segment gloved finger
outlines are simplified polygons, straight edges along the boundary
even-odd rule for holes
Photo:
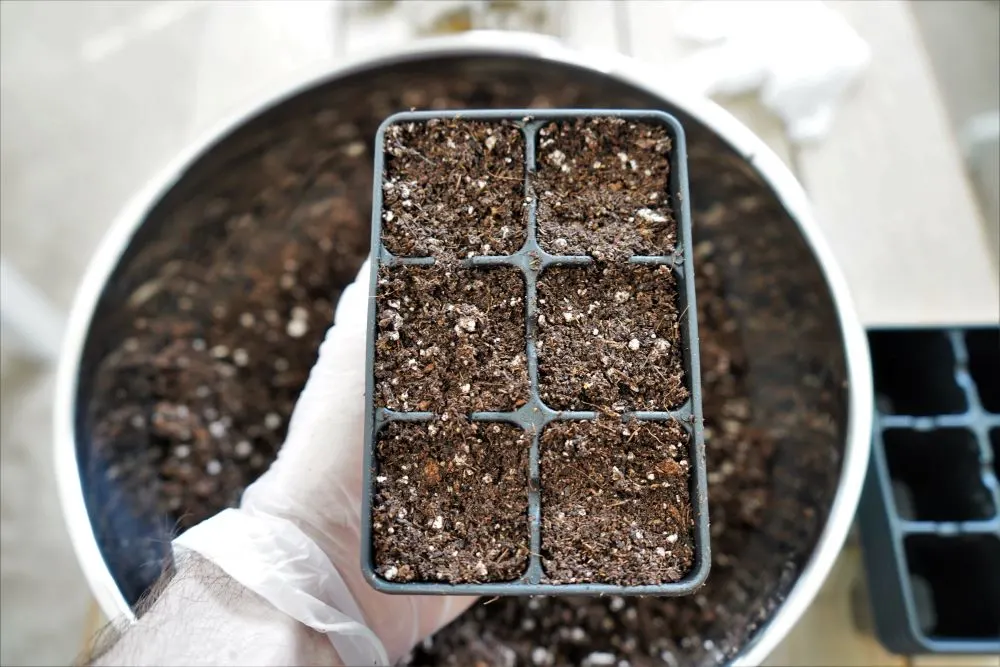
[[[311,536],[335,564],[371,627],[381,637],[390,655],[398,658],[416,642],[441,627],[467,608],[476,598],[446,598],[434,596],[389,596],[376,592],[362,579],[360,558],[365,400],[365,364],[370,275],[370,263],[364,262],[355,281],[345,289],[338,304],[334,322],[320,348],[319,358],[294,409],[286,441],[273,468],[244,492],[243,505],[246,509],[290,518]]]
[[[364,362],[369,266],[367,261],[362,265],[356,280],[344,290],[339,301],[334,321],[320,347],[318,359],[294,409],[285,442],[276,460],[267,472],[244,491],[241,506],[248,510],[292,518],[310,533],[333,561],[339,550],[355,550],[360,541],[364,407]]]
[[[298,486],[311,480],[329,484],[331,475],[350,485],[343,490],[353,499],[360,498],[360,458],[363,434],[364,413],[366,330],[369,275],[369,261],[364,262],[355,281],[344,289],[338,304],[334,321],[321,344],[317,361],[295,406],[284,444],[274,465],[244,496],[244,502],[253,502],[258,493],[254,487]],[[344,475],[345,471],[357,471],[352,475]],[[307,476],[302,471],[311,471]]]
[[[365,260],[354,282],[345,288],[338,303],[333,324],[320,347],[318,359],[311,371],[310,376],[293,412],[286,443],[286,447],[317,438],[324,439],[345,424],[359,429],[363,422],[365,382],[366,328],[370,287],[370,260]]]

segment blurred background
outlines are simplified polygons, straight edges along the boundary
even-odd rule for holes
[[[68,663],[100,620],[64,529],[53,477],[51,418],[53,376],[60,332],[85,267],[98,242],[129,198],[185,147],[247,103],[309,72],[425,36],[481,28],[540,32],[590,52],[621,51],[658,68],[682,85],[701,87],[757,132],[801,179],[853,291],[865,325],[997,323],[1000,250],[998,143],[1000,96],[1000,5],[996,2],[823,2],[817,21],[796,24],[785,20],[794,3],[755,3],[754,20],[735,26],[734,7],[695,10],[684,1],[389,2],[12,2],[0,2],[0,253],[2,257],[2,497],[0,662],[7,665]],[[775,657],[772,664],[903,664],[853,628],[849,590],[857,578],[859,561],[850,546],[812,609]]]

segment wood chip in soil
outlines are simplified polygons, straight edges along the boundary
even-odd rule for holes
[[[539,243],[548,252],[554,254],[587,254],[599,259],[622,259],[634,255],[668,255],[674,251],[677,240],[677,225],[670,206],[669,183],[670,166],[668,156],[673,142],[663,126],[612,118],[593,118],[551,123],[541,129],[538,139],[538,165],[534,188],[539,199],[537,216]]]
[[[677,407],[687,399],[681,355],[680,315],[678,311],[676,281],[669,267],[628,264],[614,265],[595,264],[587,267],[556,267],[546,270],[538,280],[539,338],[538,354],[540,395],[543,401],[555,410],[595,410],[620,413],[629,410],[666,410]]]
[[[508,121],[482,122],[457,119],[434,119],[424,122],[399,123],[389,126],[385,133],[385,163],[383,187],[382,240],[388,251],[400,256],[433,256],[450,260],[477,255],[498,255],[514,253],[523,245],[526,235],[526,204],[524,190],[524,141],[520,130]]]
[[[659,584],[677,582],[691,569],[694,554],[693,515],[689,493],[690,466],[687,431],[676,421],[648,422],[602,419],[595,421],[554,422],[544,430],[540,443],[542,502],[542,559],[547,581],[558,584],[588,582],[627,585]]]
[[[458,416],[426,423],[392,422],[383,429],[377,441],[377,471],[373,510],[373,536],[376,571],[385,579],[402,582],[415,581],[440,581],[452,583],[472,583],[510,581],[526,571],[530,544],[527,511],[527,485],[529,441],[523,430],[510,424],[467,421]]]
[[[511,267],[479,268],[401,266],[380,268],[377,290],[377,334],[374,370],[377,406],[400,411],[465,412],[480,411],[510,411],[524,404],[529,396],[525,339],[524,282],[520,271]]]

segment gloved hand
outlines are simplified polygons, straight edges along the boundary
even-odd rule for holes
[[[360,610],[364,623],[376,634],[385,647],[390,663],[402,658],[419,640],[433,633],[468,608],[475,598],[469,597],[383,595],[373,590],[364,580],[360,566],[365,387],[366,320],[370,266],[366,260],[355,282],[344,290],[337,307],[334,325],[329,329],[307,383],[294,410],[285,442],[273,466],[244,492],[239,513],[263,519],[263,537],[255,541],[269,550],[301,551],[304,553],[269,553],[267,557],[282,564],[276,571],[296,571],[295,581],[288,581],[288,589],[316,587],[322,576],[298,576],[295,563],[285,558],[307,560],[306,550],[295,547],[295,540],[286,540],[281,527],[284,521],[270,521],[273,516],[293,523],[320,548],[347,586],[326,598],[329,605],[352,616],[352,610]],[[268,590],[280,589],[284,581],[272,575]],[[211,550],[197,549],[212,560]],[[314,590],[306,590],[307,596],[319,597]],[[212,519],[202,525],[209,530]]]

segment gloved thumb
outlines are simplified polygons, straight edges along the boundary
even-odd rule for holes
[[[366,327],[370,274],[370,265],[367,259],[360,269],[356,280],[345,288],[338,303],[334,320],[319,350],[318,359],[295,406],[284,445],[270,470],[245,491],[243,506],[271,505],[282,495],[290,502],[289,492],[294,490],[293,496],[313,500],[321,499],[327,507],[285,508],[298,516],[308,516],[319,511],[332,515],[316,519],[325,527],[344,522],[343,512],[360,512],[362,449],[364,418]],[[356,516],[347,523],[357,523]]]
[[[366,344],[370,278],[370,265],[367,260],[361,267],[356,281],[345,289],[337,306],[334,322],[320,348],[319,357],[294,410],[285,443],[270,470],[245,491],[241,508],[292,520],[320,546],[341,575],[370,627],[380,636],[391,659],[398,659],[414,644],[457,616],[476,599],[468,597],[390,596],[376,592],[363,579],[360,560],[365,401]]]

